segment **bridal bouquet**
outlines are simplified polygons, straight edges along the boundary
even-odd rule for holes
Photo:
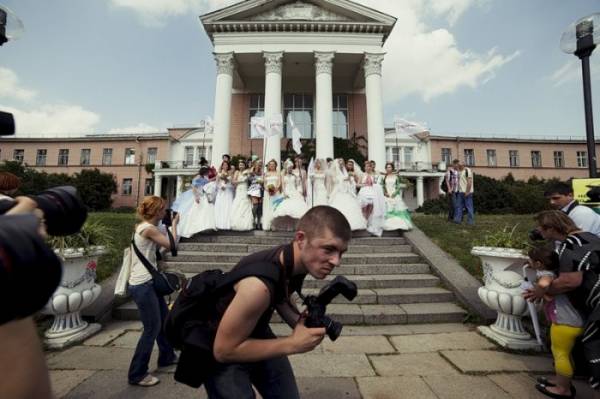
[[[272,196],[276,194],[276,188],[273,184],[269,184],[267,187],[268,193]]]

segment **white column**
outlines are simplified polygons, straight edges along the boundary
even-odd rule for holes
[[[267,125],[271,117],[282,113],[282,64],[283,52],[264,52],[263,55],[265,62],[265,97],[264,112]],[[281,136],[272,136],[270,137],[265,137],[264,154],[264,162],[265,166],[271,159],[275,159],[280,166],[280,150]]]
[[[161,195],[161,190],[162,176],[155,173],[154,180],[155,178],[154,187],[154,195],[160,197]]]
[[[229,154],[229,148],[230,120],[234,63],[234,55],[231,51],[230,53],[215,53],[214,56],[217,66],[217,71],[214,110],[213,150],[212,164],[218,167],[223,154]]]
[[[177,196],[182,192],[183,180],[182,176],[178,175],[177,177],[176,190],[176,196]]]
[[[333,133],[333,116],[332,69],[334,56],[334,52],[315,52],[316,97],[316,118],[315,122],[316,146],[316,158],[325,159],[329,157],[334,158]]]
[[[424,202],[424,179],[422,176],[418,176],[416,180],[417,200],[417,202],[418,206],[422,206]]]
[[[365,53],[364,61],[363,65],[365,74],[365,82],[367,110],[368,146],[368,159],[376,161],[377,166],[385,164],[385,140],[383,118],[382,82],[381,71],[381,65],[385,54],[379,54]]]

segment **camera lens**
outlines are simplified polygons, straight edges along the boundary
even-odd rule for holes
[[[326,328],[326,332],[331,341],[334,341],[340,336],[343,326],[342,324],[333,320],[327,316],[323,316],[321,321],[323,322],[323,326]]]
[[[39,208],[44,212],[48,234],[56,236],[64,236],[77,233],[87,218],[87,209],[85,205],[79,197],[75,188],[71,186],[61,186],[46,190],[33,198],[37,203]]]

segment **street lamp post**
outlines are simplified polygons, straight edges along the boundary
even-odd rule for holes
[[[581,60],[582,66],[582,72],[586,134],[589,174],[590,178],[597,178],[597,170],[593,116],[591,87],[590,68],[589,58],[600,39],[600,31],[594,31],[594,25],[598,26],[600,22],[600,13],[596,13],[581,19],[572,24],[563,34],[561,38],[561,48],[565,53],[574,54]]]

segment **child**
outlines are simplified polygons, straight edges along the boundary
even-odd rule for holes
[[[574,308],[566,294],[560,294],[553,297],[544,295],[544,310],[547,318],[551,323],[550,331],[551,339],[551,349],[554,359],[556,375],[552,380],[542,377],[538,378],[537,390],[548,396],[556,398],[571,398],[575,396],[575,389],[571,382],[573,374],[573,365],[571,359],[571,351],[577,338],[583,331],[584,320],[578,311]],[[536,270],[537,285],[546,290],[556,276],[555,272],[558,267],[556,254],[551,247],[544,246],[531,249],[528,254],[530,267]]]

